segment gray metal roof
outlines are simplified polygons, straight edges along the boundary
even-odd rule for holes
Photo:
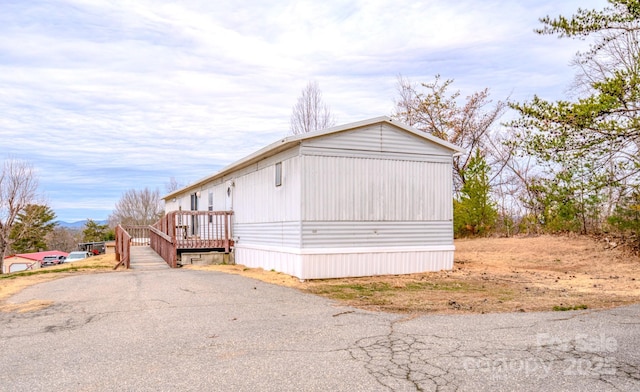
[[[386,116],[381,116],[357,122],[351,123],[298,135],[289,136],[279,140],[225,167],[216,173],[212,175],[205,177],[187,186],[172,192],[164,196],[163,199],[168,199],[192,189],[196,189],[200,187],[204,184],[220,178],[236,170],[254,163],[260,160],[288,149],[298,144],[302,141],[320,137],[381,123],[389,123],[414,135],[420,138],[425,139],[453,151],[454,155],[464,153],[464,149],[460,147],[429,134],[403,124]]]

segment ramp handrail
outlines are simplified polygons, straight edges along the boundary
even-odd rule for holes
[[[116,258],[120,262],[116,267],[124,264],[128,269],[130,264],[130,246],[137,245],[148,245],[173,268],[177,267],[177,257],[179,249],[219,249],[228,254],[233,246],[232,221],[233,211],[173,211],[168,213],[152,226],[126,225],[119,225],[116,229]]]
[[[175,240],[175,229],[173,221],[173,215],[167,214],[152,226],[150,226],[149,236],[150,238],[150,245],[153,250],[164,259],[171,268],[175,268],[177,265],[177,244]]]
[[[116,259],[119,263],[114,267],[114,270],[118,268],[122,264],[126,269],[130,269],[130,257],[131,237],[127,231],[120,225],[118,225],[115,230],[116,236],[116,244],[115,249],[116,255]]]

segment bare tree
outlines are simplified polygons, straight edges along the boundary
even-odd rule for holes
[[[418,87],[407,78],[403,77],[402,75],[398,75],[396,88],[398,93],[398,98],[395,102],[397,111],[393,114],[395,118],[405,124],[413,127],[419,122],[420,118],[419,113],[417,112],[421,104],[421,95],[418,91]]]
[[[79,236],[77,232],[75,237],[74,234],[71,230],[63,227],[55,227],[51,232],[47,234],[46,238],[47,248],[51,250],[59,250],[65,252],[69,252],[75,249],[78,243],[81,242],[81,238]]]
[[[32,204],[35,199],[38,186],[38,181],[31,165],[26,162],[14,159],[9,159],[4,161],[0,175],[0,273],[3,273],[3,264],[6,253],[10,246],[12,241],[10,235],[18,215],[27,205]]]
[[[163,214],[163,207],[159,189],[151,190],[146,187],[142,190],[131,189],[125,192],[121,198],[116,204],[115,209],[109,219],[111,225],[123,224],[130,225],[149,225],[158,221]]]
[[[465,182],[465,171],[474,152],[479,148],[492,168],[492,181],[499,173],[498,168],[503,168],[503,163],[496,166],[497,160],[492,157],[492,131],[499,119],[506,109],[506,102],[500,101],[493,103],[490,98],[488,89],[476,92],[467,97],[463,105],[459,105],[460,91],[449,93],[449,88],[454,80],[441,80],[438,74],[433,82],[422,84],[424,92],[405,78],[398,76],[397,89],[400,97],[396,102],[396,110],[392,117],[411,126],[457,145],[465,149],[467,154],[454,157],[454,184],[457,192]]]
[[[172,176],[166,184],[165,182],[165,190],[167,194],[171,193],[183,187],[185,185],[180,184],[175,177]]]
[[[317,82],[311,81],[306,86],[293,109],[291,117],[291,121],[290,125],[292,134],[297,135],[331,127],[335,125],[335,121],[328,107],[322,101],[322,93]]]

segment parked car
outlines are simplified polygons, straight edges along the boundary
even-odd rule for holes
[[[65,262],[65,256],[61,255],[51,255],[49,256],[45,256],[41,262],[41,264],[44,268],[44,266],[55,265],[61,264]]]
[[[66,262],[73,262],[78,261],[91,257],[91,253],[84,251],[74,251],[70,253],[69,254],[66,259]]]

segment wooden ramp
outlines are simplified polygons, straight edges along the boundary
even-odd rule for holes
[[[132,246],[130,251],[131,255],[130,268],[136,270],[146,270],[169,269],[169,265],[149,246]]]

